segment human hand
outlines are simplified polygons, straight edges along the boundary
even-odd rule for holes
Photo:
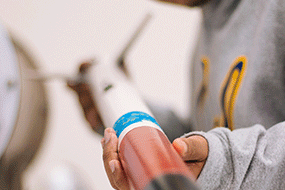
[[[172,144],[176,151],[177,151],[184,161],[189,168],[192,174],[194,175],[195,179],[197,179],[203,168],[205,164],[206,160],[208,156],[208,144],[207,140],[203,137],[199,135],[193,135],[186,138],[178,138],[174,140]]]
[[[90,87],[86,82],[82,81],[74,81],[71,80],[67,81],[67,86],[76,92],[78,96],[79,101],[83,109],[86,120],[88,121],[94,131],[101,135],[103,135],[104,131],[104,127],[102,123],[101,119],[99,115],[92,95]],[[82,76],[86,73],[91,65],[91,63],[89,62],[84,62],[80,65],[78,74]]]
[[[112,128],[106,128],[104,137],[101,142],[103,149],[103,159],[106,172],[108,177],[111,184],[114,189],[122,190],[126,190],[130,189],[127,177],[122,167],[118,154],[118,139],[115,132]],[[173,145],[175,149],[179,154],[185,162],[196,179],[197,179],[204,165],[208,155],[208,143],[204,137],[196,135],[194,135],[187,138],[179,138],[174,140]]]
[[[118,139],[116,135],[116,133],[113,128],[106,128],[104,134],[104,138],[102,138],[101,142],[103,150],[103,160],[106,173],[113,188],[119,190],[129,190],[130,188],[128,180],[126,175],[123,169],[119,158],[118,151]]]

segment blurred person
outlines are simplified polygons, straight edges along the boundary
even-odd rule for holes
[[[196,178],[202,189],[285,189],[285,173],[284,169],[285,163],[285,98],[285,81],[284,77],[285,65],[285,0],[259,1],[231,0],[160,0],[166,2],[189,6],[200,6],[203,13],[203,20],[199,39],[194,57],[192,71],[193,93],[191,119],[191,127],[181,127],[181,123],[161,126],[166,133],[168,129],[175,128],[182,136],[173,140],[173,145],[186,163]],[[113,129],[107,128],[102,141],[104,165],[111,184],[116,189],[129,189],[129,185],[118,156],[118,140]],[[69,84],[78,94],[87,119],[96,131],[102,131],[99,117],[87,84],[82,89],[82,84],[73,85]],[[183,135],[186,129],[193,129],[199,132],[191,132]],[[168,115],[164,113],[154,114],[159,121],[159,115]]]
[[[46,127],[48,107],[45,87],[42,81],[35,81],[27,80],[27,77],[38,73],[37,64],[25,48],[13,37],[6,30],[3,25],[0,24],[0,189],[7,189],[12,190],[17,189],[22,189],[22,175],[32,161],[39,149],[43,139]]]

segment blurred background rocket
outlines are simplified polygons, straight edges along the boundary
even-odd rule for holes
[[[91,58],[115,54],[126,42],[141,22],[145,15],[151,12],[153,17],[151,21],[128,53],[125,61],[131,76],[145,99],[170,107],[183,119],[187,119],[190,113],[190,105],[184,102],[190,102],[190,78],[189,74],[192,55],[198,34],[201,14],[199,9],[189,9],[184,7],[143,0],[85,0],[81,1],[53,0],[48,1],[40,0],[0,0],[0,18],[2,31],[6,31],[9,38],[11,47],[4,43],[6,38],[2,36],[0,52],[1,58],[0,121],[1,184],[9,183],[11,188],[17,189],[21,186],[26,190],[49,189],[112,189],[105,173],[102,160],[101,137],[92,131],[84,117],[75,93],[67,88],[64,80],[50,80],[46,82],[24,80],[40,73],[59,73],[70,76],[75,75],[80,62]],[[15,65],[8,68],[6,62],[10,61]],[[8,93],[12,93],[8,102],[6,98]],[[5,57],[11,49],[10,56]]]

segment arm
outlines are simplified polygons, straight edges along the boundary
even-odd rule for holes
[[[208,133],[200,132],[191,133],[185,136],[197,134],[204,136],[207,140],[209,144],[209,154],[205,165],[198,179],[198,181],[202,187],[202,189],[285,189],[285,183],[284,179],[285,175],[284,169],[285,163],[285,121],[272,127],[266,131],[264,127],[259,125],[256,125],[252,127],[231,131],[225,128],[217,128],[210,131]]]

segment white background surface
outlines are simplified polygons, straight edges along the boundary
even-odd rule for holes
[[[153,18],[129,54],[127,60],[132,76],[139,88],[146,98],[171,106],[181,118],[186,118],[189,114],[189,67],[191,56],[197,37],[201,14],[198,9],[193,9],[143,0],[83,0],[79,1],[57,0],[46,1],[42,0],[0,0],[0,19],[7,28],[24,43],[38,61],[42,72],[57,73],[63,73],[75,76],[80,61],[95,57],[99,58],[103,55],[108,54],[113,55],[124,43],[136,28],[147,13],[152,12]],[[91,189],[112,189],[105,174],[102,163],[102,151],[100,143],[101,137],[93,133],[85,120],[75,94],[66,88],[64,81],[54,80],[47,82],[49,104],[49,117],[48,128],[42,148],[31,166],[27,171],[24,180],[25,189],[42,189],[41,185],[52,168],[56,165],[63,163],[70,163],[77,168]]]

